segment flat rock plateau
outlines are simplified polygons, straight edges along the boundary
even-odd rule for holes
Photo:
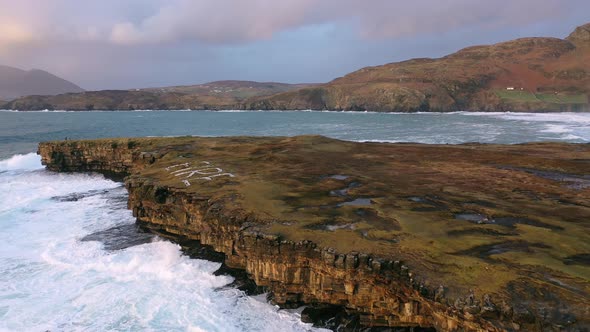
[[[590,144],[541,143],[513,145],[445,145],[354,143],[317,136],[292,137],[145,138],[42,142],[38,152],[49,170],[63,172],[99,172],[124,178],[129,194],[129,205],[140,224],[155,231],[194,240],[223,254],[226,266],[245,271],[256,285],[265,289],[273,301],[283,307],[342,308],[350,318],[342,329],[371,328],[376,330],[411,331],[588,331],[590,324]]]

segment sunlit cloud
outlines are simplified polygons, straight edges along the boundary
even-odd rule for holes
[[[4,21],[0,21],[0,44],[24,43],[33,41],[35,38],[35,33],[28,27],[18,23],[7,20],[2,20]]]
[[[475,43],[489,43],[536,34],[564,37],[578,24],[585,23],[590,7],[589,0],[414,0],[410,1],[390,0],[0,0],[0,64],[26,69],[40,68],[69,79],[88,89],[101,88],[121,88],[194,83],[222,79],[276,80],[291,82],[320,82],[329,80],[365,66],[425,56],[441,56]]]
[[[76,0],[23,0],[16,2],[12,0],[0,0],[0,43],[7,44],[33,42],[40,40],[63,41],[101,41],[108,43],[129,45],[167,43],[179,41],[195,41],[218,44],[241,43],[268,39],[279,32],[311,24],[318,24],[336,21],[349,23],[356,27],[359,35],[365,38],[388,38],[405,37],[422,33],[441,32],[473,25],[496,27],[501,26],[516,26],[561,15],[577,0],[498,0],[494,1],[450,0],[443,1],[429,0],[400,1],[386,0],[249,0],[156,0],[141,2],[129,0],[104,0],[90,4]]]

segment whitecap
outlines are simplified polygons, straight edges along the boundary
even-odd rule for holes
[[[42,169],[43,167],[41,164],[41,157],[34,153],[29,153],[27,154],[21,154],[15,155],[8,159],[0,160],[0,171],[21,170],[33,170]]]

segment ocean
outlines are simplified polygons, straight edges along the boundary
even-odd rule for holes
[[[0,331],[321,331],[300,321],[300,310],[282,310],[266,302],[264,295],[251,297],[230,286],[232,277],[213,275],[221,264],[187,257],[178,245],[157,237],[141,233],[133,227],[134,219],[126,207],[126,192],[122,185],[95,174],[57,174],[45,170],[35,152],[38,142],[47,140],[137,136],[234,136],[238,135],[279,136],[314,134],[355,141],[410,142],[452,144],[471,142],[512,144],[535,141],[590,142],[590,113],[492,113],[404,114],[309,112],[213,112],[191,111],[79,112],[18,112],[0,111],[0,268]]]

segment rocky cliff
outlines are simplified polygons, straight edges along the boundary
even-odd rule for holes
[[[153,229],[194,239],[224,254],[226,265],[245,270],[258,285],[266,287],[275,302],[284,307],[329,304],[344,308],[354,320],[348,327],[360,326],[435,329],[439,331],[583,331],[590,322],[588,242],[587,230],[590,211],[589,147],[584,145],[546,144],[515,146],[434,146],[348,143],[319,137],[289,138],[219,138],[123,139],[40,143],[39,151],[47,168],[54,171],[93,171],[127,176],[124,182],[129,192],[129,205],[139,222]]]

